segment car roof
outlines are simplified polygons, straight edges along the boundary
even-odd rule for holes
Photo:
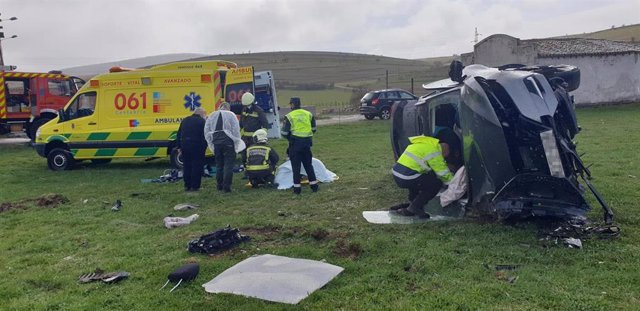
[[[412,93],[403,89],[395,88],[391,89],[387,89],[371,91],[371,93],[379,93],[386,92],[397,91],[401,91],[406,92],[411,94]]]

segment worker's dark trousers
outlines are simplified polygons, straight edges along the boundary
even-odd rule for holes
[[[274,179],[273,169],[268,169],[264,170],[260,170],[252,171],[247,170],[246,172],[249,180],[252,185],[256,184],[262,184],[273,183]]]
[[[311,147],[307,144],[300,144],[294,142],[289,145],[289,157],[290,157],[293,175],[293,182],[294,186],[299,186],[301,181],[301,166],[304,166],[310,184],[316,180],[316,176],[312,164],[312,156]]]
[[[394,175],[394,179],[398,187],[408,189],[409,191],[409,200],[411,203],[407,209],[414,214],[423,215],[425,214],[424,207],[426,203],[437,195],[443,184],[432,171],[428,173],[420,175],[418,178],[411,180],[402,179]]]
[[[206,145],[194,146],[186,145],[182,147],[183,171],[183,176],[185,189],[199,189],[201,185],[201,181],[205,159]]]
[[[233,167],[236,156],[236,153],[233,145],[214,145],[214,154],[216,166],[217,170],[216,175],[217,186],[218,190],[230,190],[232,182],[233,174]]]

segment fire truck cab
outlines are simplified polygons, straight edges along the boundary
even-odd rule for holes
[[[58,71],[54,71],[47,73],[12,72],[0,72],[0,133],[24,130],[29,138],[33,139],[38,128],[56,117],[59,109],[65,106],[70,99],[84,83],[82,79],[65,75]]]

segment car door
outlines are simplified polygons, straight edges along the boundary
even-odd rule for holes
[[[383,106],[387,106],[391,107],[396,101],[400,100],[400,97],[397,91],[389,91],[384,93],[386,93],[386,98],[384,102]]]

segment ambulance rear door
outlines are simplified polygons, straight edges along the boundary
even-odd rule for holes
[[[244,93],[249,92],[255,95],[254,82],[254,68],[251,66],[245,67],[233,68],[226,72],[224,92],[225,101],[231,105],[231,110],[238,115],[242,113],[242,107],[241,98]]]

